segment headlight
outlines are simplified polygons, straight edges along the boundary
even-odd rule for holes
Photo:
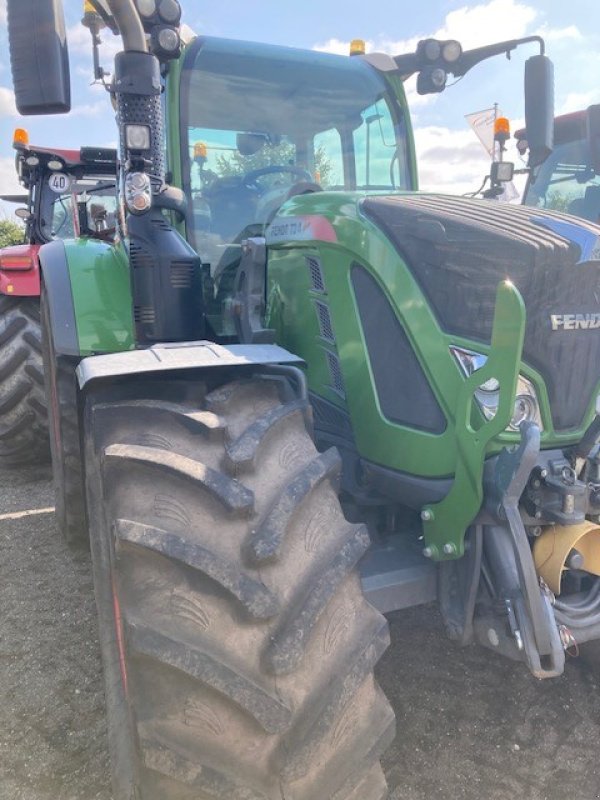
[[[462,47],[458,41],[452,40],[447,40],[442,47],[442,58],[448,63],[457,62],[462,55]]]
[[[132,214],[140,214],[144,213],[150,209],[152,204],[152,188],[150,180],[147,174],[139,172],[134,172],[127,175],[125,181],[125,199],[127,207]]]
[[[436,61],[440,57],[442,49],[441,43],[435,39],[427,39],[422,42],[422,50],[423,54],[428,61]]]
[[[151,48],[153,53],[161,60],[168,60],[177,58],[181,50],[181,39],[177,30],[173,27],[162,25],[153,28],[151,34]]]
[[[139,12],[141,16],[145,18],[149,18],[156,14],[157,10],[157,4],[156,0],[137,0],[137,7]]]
[[[529,380],[523,376],[519,374],[512,418],[506,430],[511,431],[518,431],[521,423],[525,421],[535,422],[542,431],[543,427],[538,401],[535,389]],[[493,419],[497,412],[499,403],[499,385],[497,380],[493,378],[482,383],[474,393],[475,398],[484,416],[488,420]],[[487,355],[452,346],[450,350],[464,376],[469,377],[486,363]]]
[[[524,376],[519,375],[517,387],[517,394],[514,406],[513,415],[509,424],[508,429],[518,431],[521,423],[525,421],[531,421],[536,423],[541,430],[543,429],[539,407],[535,390],[531,383]]]
[[[151,144],[151,134],[149,125],[133,124],[127,124],[125,127],[125,136],[127,148],[131,150],[136,150],[145,151],[150,150]]]
[[[181,21],[182,12],[180,4],[177,0],[161,0],[158,9],[159,15],[163,21],[171,25],[179,25],[180,19]]]

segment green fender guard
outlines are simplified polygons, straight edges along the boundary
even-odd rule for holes
[[[525,304],[517,288],[510,281],[503,281],[497,288],[491,347],[486,364],[465,380],[458,397],[455,429],[457,458],[454,483],[449,493],[441,502],[423,507],[421,514],[427,555],[437,560],[457,558],[464,554],[464,541],[466,530],[480,509],[483,497],[483,470],[487,446],[491,440],[507,427],[512,417],[523,346],[526,318]],[[472,410],[475,390],[492,377],[499,381],[499,403],[496,415],[490,420],[481,419],[480,427],[474,430]]]

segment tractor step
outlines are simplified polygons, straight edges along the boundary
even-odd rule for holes
[[[381,544],[374,544],[359,565],[364,594],[370,603],[382,613],[386,613],[418,605],[434,602],[437,598],[437,573],[436,566],[419,553],[407,540],[405,536],[395,535],[385,539]]]

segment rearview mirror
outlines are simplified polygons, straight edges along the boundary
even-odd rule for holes
[[[553,147],[554,119],[554,76],[553,65],[549,58],[543,55],[537,55],[529,58],[525,64],[525,109],[526,137],[529,147],[529,167],[536,167],[545,161],[552,151]]]
[[[600,105],[593,105],[588,108],[587,115],[587,137],[590,154],[590,165],[598,176],[600,173]]]
[[[64,17],[61,0],[7,0],[7,15],[11,63],[17,110],[24,115],[69,113],[71,107],[69,62]]]
[[[242,156],[247,157],[254,155],[260,151],[268,142],[268,136],[263,133],[238,133],[236,139],[236,145],[237,149]]]
[[[20,207],[15,210],[15,216],[27,222],[32,216],[32,215],[28,208],[24,207]]]

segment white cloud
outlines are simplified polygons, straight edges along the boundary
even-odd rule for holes
[[[425,31],[421,34],[408,39],[393,40],[384,36],[366,41],[366,52],[381,52],[393,55],[414,52],[420,39],[431,37],[441,39],[458,39],[466,50],[496,41],[524,37],[539,14],[534,8],[516,0],[492,0],[471,7],[465,6],[448,13],[442,26],[433,32]],[[419,95],[416,91],[416,77],[412,76],[405,83],[405,90],[410,109],[414,109],[435,102],[435,95]],[[321,51],[347,55],[351,43],[334,37],[324,42],[315,44],[314,49]]]
[[[88,57],[90,65],[89,75],[92,75],[92,40],[90,31],[80,24],[76,24],[68,28],[67,32],[67,36],[70,52],[75,55]],[[100,34],[102,42],[100,49],[100,62],[105,65],[107,69],[111,68],[116,53],[123,49],[121,38],[114,35],[108,30],[104,29]]]
[[[468,49],[495,41],[501,41],[507,39],[519,38],[525,35],[538,13],[533,7],[513,0],[491,0],[490,2],[470,7],[464,6],[449,13],[442,28],[432,35],[436,38],[451,38],[458,39],[464,47]]]
[[[16,109],[14,92],[8,88],[0,86],[0,118],[10,116],[15,116],[17,113]]]
[[[96,117],[107,114],[113,113],[109,98],[107,94],[103,99],[93,103],[73,106],[69,116],[82,117]]]
[[[340,55],[348,55],[350,50],[350,40],[341,40],[336,38],[332,38],[323,42],[315,44],[313,47],[314,50]],[[371,39],[365,42],[367,52],[374,50],[374,43]]]
[[[0,0],[0,24],[6,24],[7,16],[7,0]]]
[[[481,144],[471,130],[453,130],[440,126],[426,126],[415,130],[415,139],[420,186],[421,190],[457,194],[461,194],[477,190],[481,184],[485,175],[489,173],[490,160]]]
[[[454,130],[441,126],[426,126],[415,129],[415,143],[416,147],[420,190],[453,194],[464,194],[478,190],[490,169],[490,158],[472,130]],[[508,143],[505,160],[514,162],[517,169],[524,165],[517,151],[514,140]],[[523,121],[516,120],[512,130],[522,127]],[[516,179],[517,187],[521,191],[523,181]]]
[[[425,31],[421,34],[408,39],[393,40],[383,35],[366,43],[367,52],[382,52],[395,55],[414,51],[419,40],[430,37],[442,39],[458,39],[466,50],[496,41],[523,37],[539,13],[532,7],[514,0],[492,0],[474,6],[464,6],[448,13],[442,26],[434,31]],[[350,42],[333,38],[315,45],[314,49],[334,53],[349,54]]]
[[[547,43],[560,43],[565,42],[570,44],[574,41],[578,41],[583,39],[583,36],[580,30],[574,24],[563,28],[551,28],[545,23],[535,34],[543,37]]]
[[[421,127],[413,115],[420,186],[422,190],[458,194],[476,191],[489,171],[490,160],[474,133],[468,128],[456,130],[434,125]],[[366,42],[366,52],[382,52],[395,55],[414,51],[420,39],[430,37],[441,39],[458,39],[466,50],[495,41],[524,37],[538,17],[538,12],[532,7],[516,0],[492,0],[471,7],[464,6],[448,13],[442,26],[434,31],[426,31],[410,39],[394,40],[384,36]],[[409,106],[413,110],[435,100],[435,95],[419,96],[416,91],[416,79],[413,77],[404,83]],[[334,38],[316,45],[315,49],[341,54],[349,53],[349,42]],[[569,30],[562,34],[574,36],[574,31]]]

